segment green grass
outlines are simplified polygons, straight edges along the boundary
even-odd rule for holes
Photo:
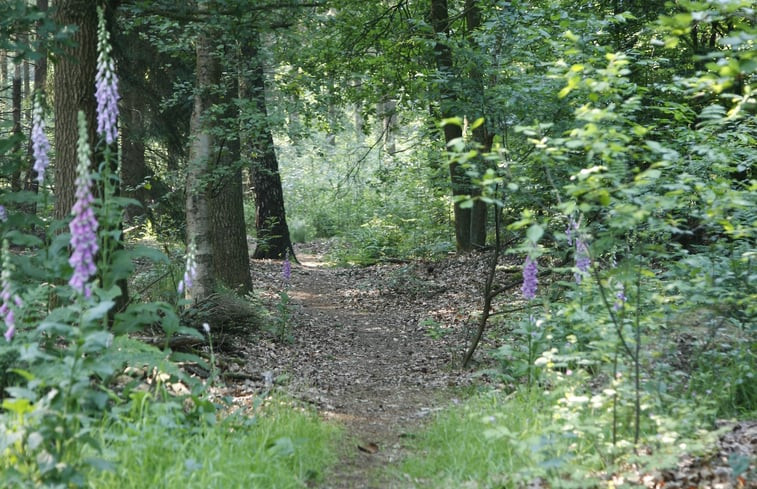
[[[551,418],[548,401],[542,394],[523,391],[506,397],[500,393],[493,392],[475,396],[461,406],[455,407],[441,413],[427,429],[421,433],[415,441],[415,455],[405,461],[400,469],[413,481],[414,487],[442,488],[465,487],[517,487],[520,481],[526,481],[544,471],[549,464],[556,464],[560,456],[567,452],[567,440],[555,440],[548,437]],[[540,450],[547,443],[551,444],[549,450]]]
[[[684,454],[698,456],[707,453],[713,447],[719,432],[707,424],[707,411],[685,402],[670,406],[666,413],[655,415],[646,411],[640,446],[646,447],[638,455],[634,453],[629,427],[630,411],[627,404],[618,408],[624,419],[618,420],[618,437],[616,446],[612,444],[612,420],[608,402],[599,402],[600,397],[592,394],[582,395],[569,387],[549,392],[524,387],[507,396],[497,390],[475,395],[461,405],[444,410],[412,441],[411,454],[393,475],[413,488],[515,489],[525,487],[541,479],[540,486],[559,488],[602,487],[609,475],[635,471],[633,467],[642,467],[641,472],[676,466],[678,458]]]
[[[328,468],[337,459],[333,448],[340,435],[337,429],[320,421],[314,413],[283,399],[272,399],[253,417],[232,415],[217,423],[202,424],[198,429],[176,424],[174,414],[160,409],[150,409],[149,413],[132,422],[115,421],[102,434],[104,449],[103,457],[110,465],[110,470],[88,473],[88,487],[100,489],[158,488],[167,489],[301,488],[314,481],[320,480]]]

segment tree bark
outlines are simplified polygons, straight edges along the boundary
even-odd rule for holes
[[[58,25],[74,25],[77,29],[72,36],[71,43],[60,47],[63,51],[56,64],[54,73],[55,111],[55,194],[54,217],[58,219],[65,219],[69,214],[75,200],[75,183],[77,160],[77,115],[79,110],[84,112],[88,126],[90,143],[94,149],[96,122],[95,116],[96,104],[94,94],[95,90],[97,23],[96,3],[89,0],[58,0],[54,2],[55,9],[55,20]]]
[[[252,291],[252,285],[244,210],[243,183],[240,144],[238,126],[224,128],[229,136],[220,149],[221,153],[218,159],[219,166],[213,174],[219,175],[219,180],[213,183],[211,207],[212,244],[214,276],[223,285],[243,295]],[[239,88],[238,79],[228,81],[225,121],[238,121],[239,111],[237,105],[232,102],[238,95]]]
[[[393,156],[396,152],[396,139],[395,135],[397,126],[397,118],[396,109],[397,101],[389,98],[378,103],[377,112],[382,121],[383,141],[383,146],[384,150],[388,155]]]
[[[143,206],[130,205],[125,208],[125,222],[133,222],[137,217],[147,215],[148,209],[150,192],[145,187],[146,182],[153,176],[153,172],[148,168],[145,156],[145,150],[142,113],[139,93],[133,90],[124,90],[121,102],[121,129],[122,151],[120,174],[123,196],[138,200]]]
[[[7,60],[7,56],[6,51],[0,50],[0,91],[5,88],[5,84],[7,83],[8,75]]]
[[[244,148],[251,156],[250,173],[251,185],[255,198],[256,210],[255,223],[257,238],[257,245],[252,259],[282,259],[289,253],[294,256],[290,235],[287,223],[281,181],[273,138],[267,119],[263,65],[259,55],[256,43],[260,42],[259,34],[250,42],[244,43],[242,47],[243,58],[250,61],[251,65],[240,85],[240,99],[254,101],[257,112],[257,134],[251,134],[249,130],[243,132],[242,136]]]
[[[204,27],[198,35],[196,42],[196,89],[194,97],[194,106],[190,123],[190,136],[191,140],[186,185],[186,203],[187,241],[195,245],[196,274],[192,286],[187,291],[187,298],[194,301],[202,301],[214,292],[214,288],[211,231],[210,201],[206,182],[210,163],[215,158],[213,130],[210,126],[210,109],[217,102],[213,92],[220,80],[221,71],[219,62],[213,51],[214,44],[212,34]],[[207,2],[200,2],[199,10],[207,10]]]
[[[471,214],[471,248],[485,248],[488,226],[488,205],[475,197],[480,197],[481,192],[480,188],[473,188],[471,194],[475,198]],[[481,155],[491,151],[493,137],[487,129],[487,121],[472,130],[472,138],[480,154],[475,160],[478,172],[482,173],[486,171],[487,163]],[[478,64],[474,62],[468,77],[476,84],[475,91],[480,101],[474,110],[470,119],[474,121],[481,117],[486,117],[486,101],[484,76]],[[481,13],[477,0],[465,0],[465,7],[468,42],[475,48],[476,44],[472,34],[481,24]]]
[[[449,21],[447,0],[431,0],[431,18],[433,30],[436,37],[434,51],[435,59],[441,78],[453,76],[451,50],[446,40],[449,35]],[[454,202],[454,209],[456,244],[458,251],[471,251],[471,209],[461,207],[460,203]],[[452,193],[453,197],[468,195],[470,184],[469,179],[457,162],[451,162],[449,168]],[[454,109],[455,95],[453,91],[445,81],[440,81],[439,88],[441,116],[446,119],[455,116]],[[444,129],[445,144],[462,137],[462,127],[455,124],[445,124]]]
[[[12,133],[15,139],[14,150],[14,154],[18,157],[14,165],[11,178],[11,188],[15,193],[21,189],[21,161],[20,157],[23,145],[22,122],[22,110],[21,106],[22,100],[22,63],[14,63],[14,72],[12,82]]]

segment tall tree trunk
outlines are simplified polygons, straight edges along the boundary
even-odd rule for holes
[[[186,185],[186,204],[187,240],[196,246],[196,275],[192,286],[187,292],[187,297],[191,300],[203,300],[213,293],[214,282],[212,252],[210,202],[206,180],[208,176],[210,162],[216,157],[214,150],[214,137],[210,119],[210,110],[217,100],[213,93],[220,80],[221,71],[219,62],[213,50],[215,44],[212,34],[204,27],[198,35],[196,42],[196,89],[194,97],[194,106],[190,123],[190,136],[191,140]],[[199,2],[199,11],[207,11],[207,2]]]
[[[41,95],[45,93],[48,71],[46,43],[41,42],[43,35],[43,19],[37,22],[36,31],[36,36],[39,43],[40,55],[35,64],[33,72],[34,76],[33,81],[33,97],[39,94]],[[37,180],[37,172],[33,169],[34,164],[31,138],[30,137],[27,149],[29,164],[25,184],[26,189],[33,192],[38,192],[39,184]],[[37,0],[37,9],[46,14],[48,10],[48,0]],[[31,206],[29,209],[31,213],[36,211],[36,206]],[[33,105],[33,100],[31,100],[30,106]]]
[[[4,89],[8,79],[7,56],[6,52],[4,50],[0,50],[0,90]]]
[[[479,199],[475,199],[471,212],[471,248],[483,248],[486,244],[488,213],[487,204]],[[473,63],[468,77],[476,84],[474,92],[480,102],[470,118],[473,122],[481,117],[486,117],[486,88],[482,72],[478,63]],[[466,23],[468,28],[468,41],[473,47],[477,47],[472,34],[481,24],[481,14],[478,4],[478,0],[465,0]],[[481,154],[487,153],[491,151],[493,136],[487,129],[488,120],[472,130],[473,140]],[[479,173],[485,172],[487,163],[480,154],[475,160]],[[472,188],[472,197],[479,197],[481,192],[480,188]]]
[[[452,53],[446,40],[449,34],[449,21],[447,0],[431,0],[431,18],[433,30],[436,37],[434,51],[437,67],[443,78],[452,76]],[[456,242],[458,251],[469,251],[471,247],[471,209],[461,207],[460,203],[454,202],[454,210]],[[458,163],[452,162],[449,166],[452,193],[454,197],[468,194],[470,185],[469,179]],[[456,98],[454,93],[446,82],[442,81],[439,85],[441,117],[450,118],[456,115],[453,109]],[[453,140],[462,137],[462,127],[454,124],[445,124],[444,129],[445,143],[449,143]]]
[[[238,126],[225,128],[228,134],[237,133],[227,138],[220,151],[223,151],[218,159],[220,167],[215,169],[214,174],[219,175],[219,180],[212,183],[211,217],[214,276],[220,283],[242,295],[252,291],[252,283],[244,211],[243,180],[241,168],[240,144]],[[237,105],[232,102],[239,94],[238,78],[228,82],[225,121],[238,121],[239,110]]]
[[[96,2],[88,0],[56,0],[54,4],[55,8],[55,20],[58,25],[72,25],[77,27],[72,37],[72,43],[61,46],[62,55],[58,57],[54,72],[55,112],[55,196],[54,217],[61,220],[68,216],[75,200],[75,183],[77,160],[77,115],[79,110],[84,112],[88,126],[90,143],[94,149],[96,122],[95,116],[96,104],[94,93],[95,89],[97,26]]]
[[[16,141],[14,147],[14,154],[18,157],[14,166],[11,178],[11,187],[14,192],[21,190],[21,159],[20,157],[23,145],[22,122],[22,63],[14,63],[14,73],[12,83],[12,133]]]
[[[124,90],[121,102],[121,133],[122,149],[120,175],[123,196],[138,200],[143,206],[129,205],[125,210],[125,222],[132,222],[138,217],[148,213],[149,192],[145,187],[145,183],[153,174],[146,164],[142,111],[142,98],[136,90]]]
[[[245,151],[252,155],[250,169],[251,185],[255,198],[256,210],[255,223],[257,238],[257,245],[252,259],[280,259],[285,257],[288,252],[294,255],[286,217],[282,187],[272,134],[267,119],[263,64],[256,45],[261,40],[258,36],[250,42],[244,43],[242,47],[243,59],[250,60],[251,65],[240,85],[240,99],[254,101],[257,111],[257,118],[260,122],[257,128],[257,134],[249,134],[248,130],[243,136]]]
[[[396,153],[396,140],[395,136],[397,123],[396,107],[397,101],[392,99],[386,99],[378,103],[377,109],[378,115],[382,121],[383,147],[387,154],[391,156]]]

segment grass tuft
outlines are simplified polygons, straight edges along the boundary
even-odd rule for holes
[[[337,459],[333,447],[340,433],[335,427],[321,422],[313,412],[294,405],[290,402],[276,398],[269,401],[252,417],[233,414],[218,422],[205,424],[194,429],[176,422],[176,414],[158,404],[150,408],[139,419],[127,420],[120,418],[109,425],[102,435],[104,465],[110,469],[88,474],[89,487],[101,489],[141,489],[147,487],[158,487],[166,489],[291,488],[301,488],[322,479],[324,472]]]

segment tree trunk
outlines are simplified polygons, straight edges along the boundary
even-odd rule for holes
[[[15,193],[21,189],[21,159],[20,157],[23,145],[22,122],[22,110],[21,106],[22,100],[22,67],[21,63],[14,63],[14,73],[12,83],[12,133],[15,139],[14,149],[14,153],[18,159],[16,159],[13,168],[11,179],[11,188]]]
[[[447,0],[431,0],[431,16],[432,26],[436,37],[434,51],[437,67],[443,78],[452,76],[452,54],[449,46],[446,41],[449,34],[449,21]],[[461,207],[459,203],[455,201],[454,210],[456,242],[458,251],[471,251],[471,209]],[[452,162],[449,166],[452,193],[453,197],[469,194],[470,180],[458,163]],[[439,85],[441,118],[449,118],[455,115],[454,110],[455,94],[443,80]],[[462,137],[462,126],[447,123],[444,127],[445,144]]]
[[[0,50],[0,91],[5,88],[5,83],[6,85],[8,77],[7,60],[7,56],[5,51]]]
[[[256,43],[260,42],[258,35],[253,41],[244,43],[242,49],[243,58],[253,63],[240,84],[240,98],[244,100],[254,100],[257,111],[257,134],[250,134],[249,130],[243,132],[244,149],[251,154],[250,176],[252,191],[254,192],[256,208],[255,224],[257,237],[257,245],[252,259],[280,259],[285,257],[288,252],[294,255],[287,223],[281,181],[272,134],[267,121],[264,74],[262,61],[259,57]]]
[[[138,200],[143,206],[129,205],[125,210],[125,222],[133,222],[137,217],[146,215],[148,211],[149,192],[145,187],[145,183],[153,174],[146,164],[145,153],[141,100],[139,93],[134,90],[124,90],[121,102],[121,130],[122,152],[120,174],[123,196]]]
[[[486,244],[488,217],[488,207],[486,203],[476,198],[471,211],[471,248],[483,248]],[[476,86],[474,91],[477,95],[480,102],[470,118],[473,121],[486,116],[486,89],[482,71],[477,63],[473,63],[469,76]],[[468,41],[473,47],[477,47],[474,39],[471,34],[481,25],[481,14],[477,0],[465,0],[465,6]],[[472,130],[474,144],[481,155],[491,151],[493,137],[487,129],[487,121]],[[475,160],[478,172],[483,174],[486,170],[487,161],[480,155]],[[472,190],[472,197],[479,197],[481,192],[480,188],[476,188]]]
[[[221,71],[219,62],[213,50],[215,44],[211,34],[206,27],[199,32],[196,42],[196,89],[194,97],[194,106],[190,123],[190,136],[191,140],[186,185],[186,206],[187,240],[196,246],[196,275],[192,285],[187,292],[187,296],[190,300],[199,301],[205,299],[214,292],[214,283],[212,253],[210,203],[206,181],[208,176],[210,161],[215,158],[213,129],[210,125],[209,113],[216,100],[213,92],[220,79]],[[207,11],[207,2],[200,2],[199,7],[200,11]]]
[[[219,175],[219,180],[212,183],[211,218],[214,277],[223,285],[243,295],[252,291],[252,283],[244,211],[244,203],[239,134],[238,126],[224,128],[229,133],[237,133],[227,138],[220,151],[222,152],[218,160],[220,168],[216,168],[214,174]],[[227,109],[224,120],[237,122],[239,113],[237,105],[232,102],[239,94],[238,78],[228,83],[226,102]]]
[[[383,148],[388,155],[393,156],[396,152],[396,140],[395,136],[397,123],[396,107],[397,101],[392,99],[387,99],[379,102],[377,109],[378,115],[382,120],[383,144]]]
[[[55,114],[55,195],[54,218],[65,219],[69,214],[75,200],[75,183],[77,160],[77,115],[79,110],[84,112],[88,126],[90,143],[94,149],[96,122],[95,116],[96,104],[94,94],[95,90],[97,23],[96,3],[89,0],[56,0],[55,20],[58,25],[73,25],[77,28],[72,37],[72,42],[60,47],[63,54],[59,56],[54,70]]]

